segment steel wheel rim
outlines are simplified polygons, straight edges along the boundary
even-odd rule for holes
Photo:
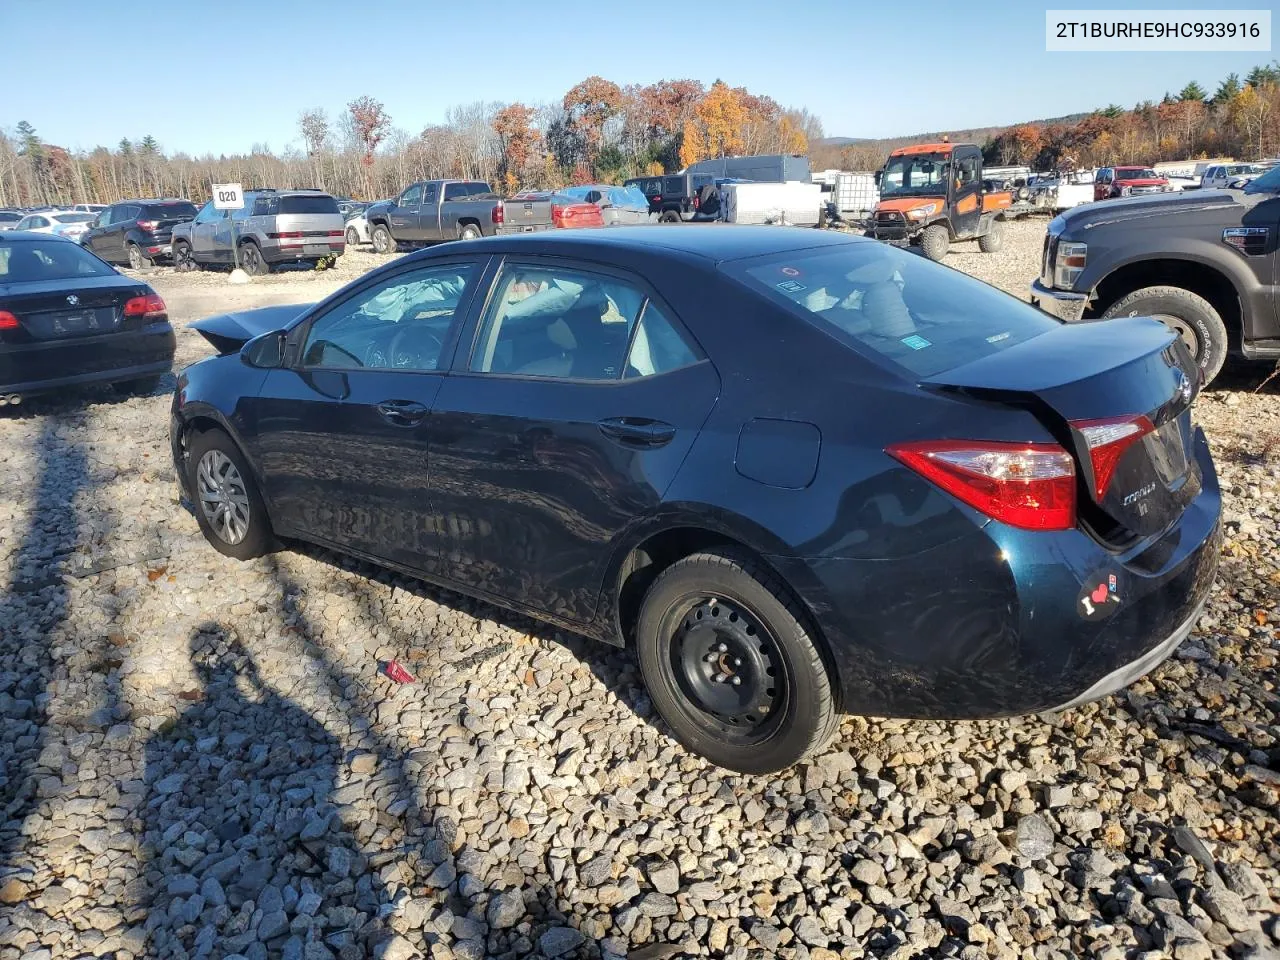
[[[1201,361],[1204,351],[1204,346],[1194,325],[1185,319],[1171,315],[1159,314],[1152,314],[1153,318],[1159,320],[1176,333],[1197,361]]]
[[[250,502],[244,481],[234,462],[222,450],[208,450],[202,457],[197,467],[197,493],[202,513],[212,530],[223,542],[233,546],[242,542],[247,535],[250,521]]]
[[[787,674],[776,638],[753,613],[737,602],[717,597],[700,597],[686,604],[670,639],[670,667],[692,717],[720,738],[736,745],[759,744],[774,734],[785,711],[788,689]]]

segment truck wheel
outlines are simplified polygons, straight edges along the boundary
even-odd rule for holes
[[[179,241],[173,244],[173,255],[175,272],[192,272],[200,269],[199,263],[194,259],[190,245],[184,241]]]
[[[372,245],[377,253],[384,254],[391,254],[397,251],[397,243],[390,233],[386,226],[379,224],[373,228],[371,236]]]
[[[462,226],[459,233],[459,239],[465,241],[478,239],[483,235],[480,229],[477,225],[468,223]]]
[[[1225,325],[1219,313],[1207,300],[1188,290],[1171,286],[1153,286],[1134,291],[1109,306],[1100,317],[1104,320],[1119,317],[1150,316],[1163,322],[1179,336],[1202,369],[1206,384],[1218,375],[1226,360],[1229,339]]]
[[[673,210],[667,210],[662,213],[660,217],[660,222],[669,223],[679,223],[681,220],[679,213]]]
[[[261,276],[270,273],[270,266],[263,257],[260,248],[252,241],[247,241],[241,245],[239,252],[239,261],[242,269],[251,276]]]
[[[644,597],[636,626],[637,653],[645,684],[654,705],[677,739],[718,766],[745,773],[763,774],[785,769],[825,745],[835,732],[839,718],[831,678],[801,608],[772,571],[753,558],[732,550],[700,552],[675,562],[658,576]]]
[[[979,248],[984,253],[993,253],[998,251],[1003,247],[1004,233],[1004,221],[995,219],[991,224],[988,232],[979,238]]]
[[[948,228],[944,224],[938,223],[926,227],[922,234],[920,245],[926,257],[936,262],[941,262],[945,257],[949,249],[950,241]]]

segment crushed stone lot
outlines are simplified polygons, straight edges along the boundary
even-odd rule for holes
[[[730,774],[683,751],[657,722],[632,656],[315,548],[286,551],[245,565],[215,553],[179,504],[168,447],[169,380],[151,397],[116,398],[109,390],[30,402],[0,414],[0,579],[0,960],[68,958],[612,958],[1037,958],[1274,958],[1280,955],[1280,386],[1260,368],[1226,374],[1196,404],[1220,467],[1226,527],[1218,583],[1194,633],[1170,661],[1123,693],[1054,717],[959,723],[846,718],[830,751],[791,772],[763,779]],[[355,251],[329,273],[283,273],[235,287],[220,273],[147,272],[178,326],[179,366],[212,352],[186,322],[227,308],[315,300],[386,259]],[[999,254],[958,245],[946,262],[1022,297],[1037,270],[1044,219],[1014,223]],[[377,670],[395,657],[417,677],[398,686]]]

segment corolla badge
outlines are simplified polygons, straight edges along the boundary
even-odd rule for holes
[[[75,295],[68,295],[66,298],[66,302],[70,305],[75,306],[80,303],[79,297]]]
[[[1192,398],[1193,388],[1191,381],[1182,371],[1177,371],[1177,389],[1179,397],[1185,402],[1190,402]]]

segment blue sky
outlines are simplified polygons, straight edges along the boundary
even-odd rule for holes
[[[414,133],[442,119],[447,106],[481,99],[533,103],[557,99],[576,82],[595,73],[622,84],[688,76],[709,83],[717,77],[819,114],[829,135],[878,137],[1006,123],[1083,111],[1114,101],[1128,107],[1196,79],[1211,92],[1221,77],[1271,60],[1275,53],[1047,53],[1044,49],[1044,4],[989,0],[979,3],[735,0],[732,6],[491,0],[485,3],[391,0],[227,0],[214,4],[124,4],[87,0],[0,0],[0,37],[7,80],[0,102],[0,129],[28,119],[45,141],[81,149],[152,134],[166,152],[241,152],[260,141],[277,150],[298,141],[297,116],[304,107],[323,106],[332,115],[363,93],[383,101],[395,124]],[[1193,8],[1198,5],[1156,0],[1145,7]],[[711,12],[700,24],[698,9]]]

